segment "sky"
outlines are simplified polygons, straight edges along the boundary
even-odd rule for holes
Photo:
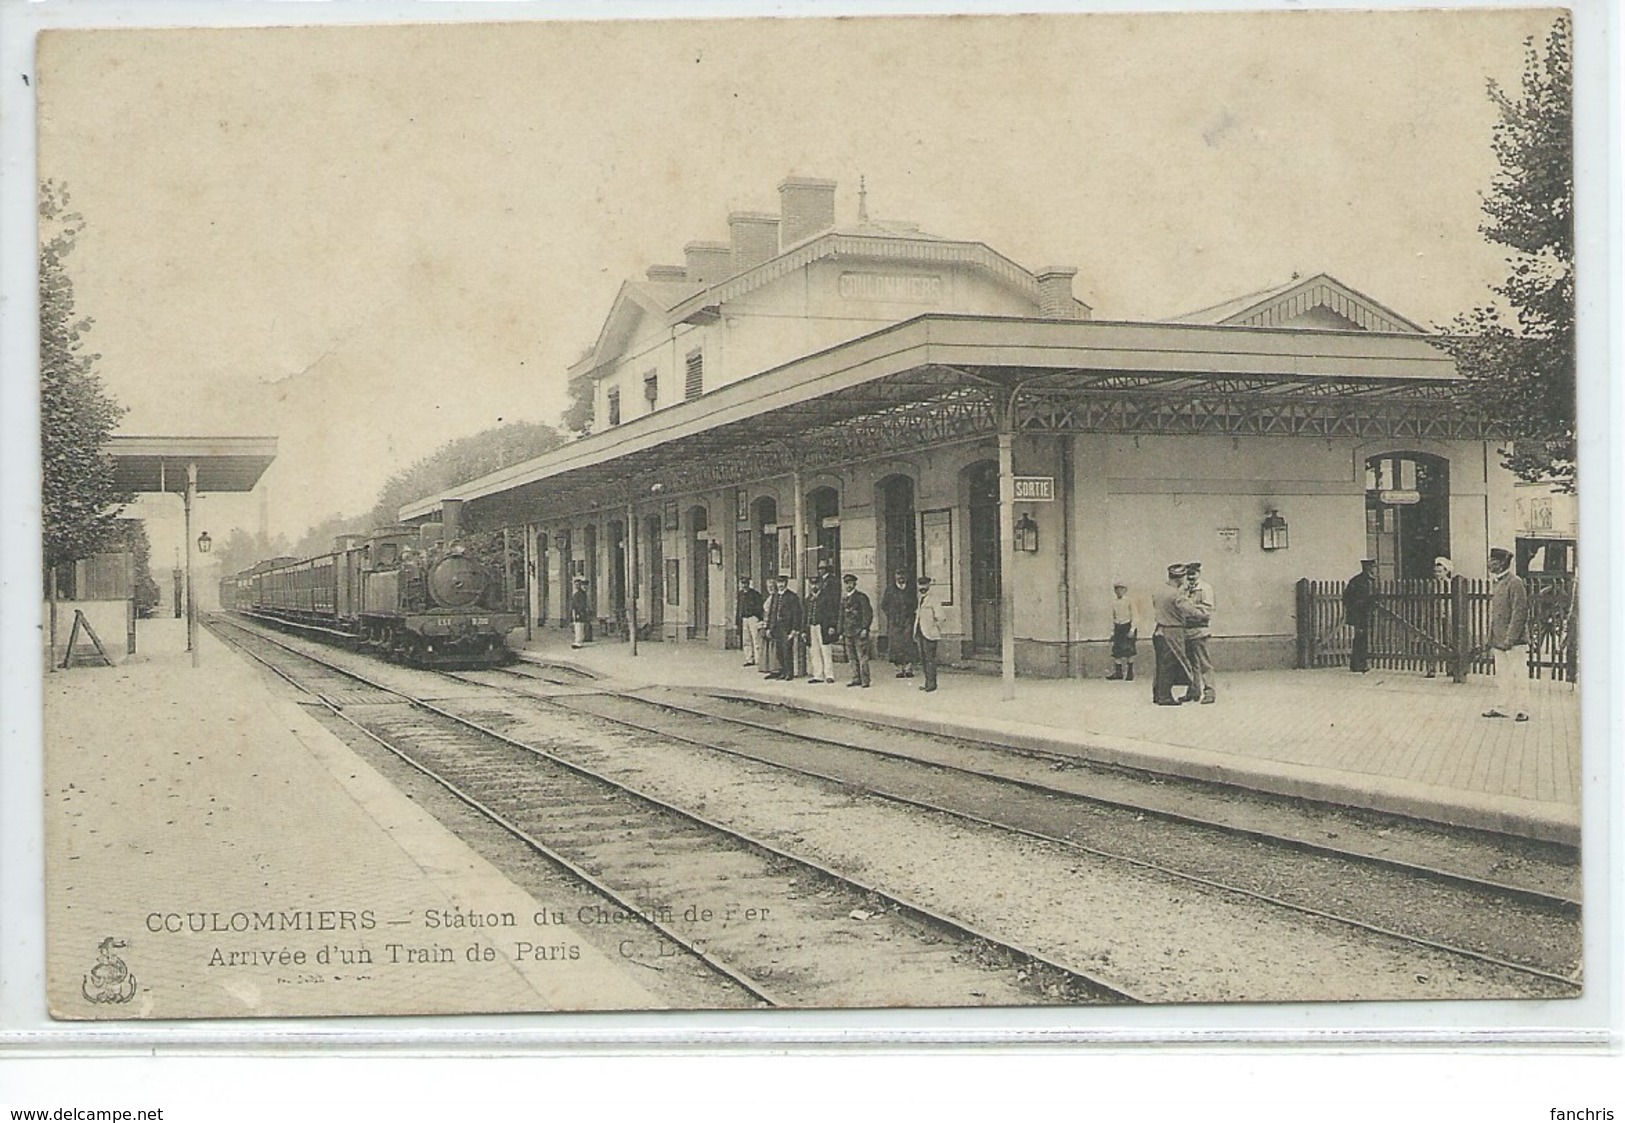
[[[558,21],[390,26],[46,32],[38,44],[40,176],[65,183],[87,226],[70,266],[104,381],[128,410],[121,433],[277,435],[280,455],[265,477],[270,531],[293,538],[327,515],[365,511],[388,476],[447,441],[510,420],[556,422],[565,404],[565,370],[594,340],[620,283],[656,263],[681,263],[685,241],[726,239],[730,209],[778,210],[777,183],[790,173],[837,179],[837,220],[852,221],[861,174],[872,215],[987,244],[1026,267],[1077,266],[1076,291],[1104,319],[1163,318],[1322,270],[1422,324],[1442,324],[1484,298],[1504,272],[1503,253],[1479,235],[1479,196],[1494,176],[1487,78],[1517,87],[1526,35],[1543,31],[1550,12],[1484,9],[1364,13],[982,16],[826,20]],[[211,496],[198,519],[217,538],[259,525],[255,498]],[[172,499],[140,513],[174,515]]]

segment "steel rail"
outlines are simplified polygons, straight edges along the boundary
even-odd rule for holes
[[[738,830],[716,822],[554,754],[512,738],[403,692],[376,682],[359,673],[337,665],[258,633],[248,632],[263,641],[342,676],[397,697],[410,704],[512,747],[539,757],[565,769],[619,791],[774,858],[810,870],[829,879],[885,901],[898,910],[960,935],[1005,951],[1037,968],[1071,980],[1090,992],[1126,1003],[1143,1004],[1150,1000],[1080,970],[1061,963],[960,920],[802,856],[796,855]],[[756,986],[672,933],[674,939],[698,957],[756,994]],[[505,821],[456,790],[451,783],[437,776],[433,777],[461,799],[497,820],[506,829],[511,829]],[[324,703],[351,724],[356,724],[336,706],[317,693]],[[575,872],[566,858],[556,857],[544,847],[541,852]],[[442,676],[466,682],[457,672],[435,671]],[[606,894],[622,904],[628,904],[618,895],[609,890]],[[650,925],[666,932],[656,921],[650,920]],[[280,675],[294,685],[299,686],[287,674]],[[629,905],[640,918],[643,911]],[[385,744],[396,756],[402,753]],[[526,837],[515,829],[516,836]],[[777,1005],[772,998],[763,999]]]
[[[1576,988],[1583,986],[1579,978],[1395,930],[1379,924],[1293,902],[1168,866],[995,820],[914,797],[888,792],[861,782],[715,744],[666,729],[569,705],[567,698],[530,697],[576,714],[620,724],[630,728],[850,788],[854,787],[885,800],[938,813],[989,828],[1054,844],[1069,850],[1159,873],[1221,892],[1322,919],[1403,942]],[[595,693],[630,700],[649,707],[670,709],[681,713],[784,735],[796,739],[845,748],[853,747],[801,733],[786,733],[773,727],[645,699],[628,692],[599,689]],[[1001,782],[1007,778],[877,750],[879,754],[927,768],[939,767]],[[1013,779],[1009,782],[1049,794],[1072,794]],[[1495,883],[1476,882],[1462,875],[1446,875],[1478,888]],[[1257,832],[1237,831],[1244,836],[1253,837]],[[1413,868],[1396,862],[1399,869]]]
[[[544,857],[665,936],[710,968],[769,1006],[780,1007],[785,1005],[784,1001],[753,980],[712,957],[607,884],[447,778],[395,746],[345,713],[342,706],[320,692],[313,690],[238,641],[236,646],[263,664],[294,687],[316,698],[337,717],[411,767],[440,785],[452,796],[480,813]],[[332,671],[401,698],[410,704],[419,704],[408,696],[264,636],[242,629],[246,634]],[[507,740],[472,723],[452,718],[456,722],[501,740]]]
[[[1372,866],[1477,891],[1486,891],[1577,918],[1583,902],[1567,896],[1417,863],[1330,846],[1308,839],[1239,825],[1184,812],[1151,807],[1103,795],[1092,794],[958,764],[920,758],[907,753],[784,728],[746,718],[687,707],[672,701],[648,699],[632,691],[595,686],[592,693],[623,697],[651,707],[662,708],[695,717],[724,722],[779,736],[868,754],[920,767],[935,768],[1117,811],[1127,811],[1186,826],[1196,827],[1363,865]],[[945,739],[960,742],[980,750],[1010,753],[1037,760],[1076,765],[1079,761],[1063,756],[996,745],[957,735]],[[885,733],[895,730],[859,716],[819,714],[827,718],[853,722]],[[554,682],[510,668],[481,668],[535,681]],[[716,694],[724,700],[758,701],[738,695]],[[576,684],[554,683],[567,688]]]

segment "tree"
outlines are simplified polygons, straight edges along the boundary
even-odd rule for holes
[[[85,225],[82,216],[69,210],[69,195],[64,187],[49,180],[42,185],[38,204],[41,229],[40,264],[40,352],[44,554],[48,569],[88,556],[114,540],[119,512],[133,497],[114,488],[113,462],[102,449],[125,410],[107,395],[93,367],[102,356],[85,351],[85,336],[93,322],[76,314],[73,282],[64,265]]]
[[[470,436],[453,440],[390,478],[383,488],[364,529],[395,523],[402,506],[503,468],[537,457],[565,443],[565,436],[551,426],[541,423],[511,422]]]
[[[1497,300],[1456,317],[1444,342],[1466,379],[1466,404],[1506,427],[1513,442],[1501,451],[1503,465],[1525,480],[1550,482],[1560,491],[1575,489],[1575,377],[1572,120],[1572,76],[1569,16],[1560,14],[1540,45],[1533,36],[1526,40],[1521,96],[1513,97],[1492,80],[1487,89],[1500,114],[1491,139],[1500,168],[1481,204],[1486,221],[1479,229],[1489,240],[1507,247],[1510,273],[1505,282],[1491,288]]]
[[[150,562],[150,542],[144,522],[138,519],[119,519],[117,523],[117,535],[121,548],[133,554],[134,587],[132,591],[138,616],[142,618],[149,617],[160,598],[159,588],[151,573]]]

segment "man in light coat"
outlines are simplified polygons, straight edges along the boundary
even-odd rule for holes
[[[1490,550],[1489,569],[1492,578],[1488,643],[1494,662],[1496,704],[1482,715],[1491,718],[1513,717],[1518,722],[1527,722],[1529,705],[1528,644],[1529,633],[1527,591],[1523,580],[1512,571],[1512,554],[1501,547]]]
[[[938,646],[941,639],[941,605],[928,576],[921,576],[918,580],[919,599],[915,612],[914,637],[917,644],[924,682],[919,689],[928,692],[937,691],[938,657]]]

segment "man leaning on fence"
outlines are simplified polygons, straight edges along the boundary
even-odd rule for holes
[[[1482,715],[1489,718],[1502,718],[1512,715],[1517,722],[1528,721],[1529,676],[1528,667],[1528,599],[1524,581],[1512,571],[1512,554],[1503,548],[1493,548],[1488,556],[1491,581],[1489,633],[1487,644],[1494,662],[1496,704]]]
[[[1368,672],[1369,637],[1376,603],[1375,577],[1376,561],[1373,557],[1361,560],[1361,571],[1346,583],[1342,597],[1345,619],[1353,631],[1349,669],[1356,673]]]

